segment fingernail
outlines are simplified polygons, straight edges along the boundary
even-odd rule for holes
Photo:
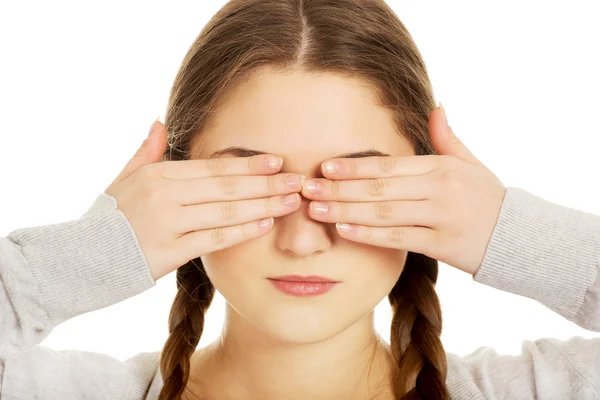
[[[288,186],[289,187],[295,189],[301,187],[302,187],[302,176],[298,175],[291,175],[286,178],[286,182]]]
[[[288,195],[283,199],[285,205],[288,206],[292,207],[296,205],[297,203],[298,197],[296,193]]]
[[[352,225],[344,223],[336,223],[336,228],[342,232],[348,233],[352,231],[353,228]]]
[[[336,162],[332,161],[328,161],[323,163],[323,170],[328,173],[334,173],[338,171],[339,170],[339,166]]]
[[[266,166],[271,169],[276,169],[282,166],[283,160],[281,157],[275,156],[269,156],[265,161]]]
[[[313,180],[309,180],[305,182],[304,186],[308,192],[314,193],[318,191],[319,187],[319,185],[318,181]]]
[[[259,226],[262,230],[263,229],[270,227],[273,223],[274,221],[273,217],[269,217],[271,218],[264,219],[259,222]]]
[[[448,122],[445,110],[440,100],[440,107],[444,124],[448,125]]]
[[[328,208],[327,204],[318,202],[312,202],[311,205],[312,211],[319,214],[325,214],[328,212]]]

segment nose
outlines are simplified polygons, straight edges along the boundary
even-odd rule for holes
[[[278,247],[288,255],[295,257],[304,257],[321,253],[330,249],[332,245],[332,241],[334,230],[329,224],[314,220],[309,215],[308,208],[310,201],[301,196],[301,204],[297,210],[287,215],[277,218],[275,226],[276,242]]]

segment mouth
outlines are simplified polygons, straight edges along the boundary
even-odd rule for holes
[[[338,281],[324,277],[314,275],[308,276],[291,275],[283,276],[269,278],[267,279],[286,282],[297,282],[318,283],[340,283]]]
[[[326,293],[340,282],[327,278],[319,276],[307,276],[290,275],[278,277],[267,278],[274,286],[278,290],[286,294],[294,296],[313,296]]]

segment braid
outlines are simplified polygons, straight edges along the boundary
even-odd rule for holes
[[[393,358],[397,361],[397,375],[394,379],[394,388],[397,398],[403,400],[446,400],[450,398],[445,384],[447,372],[447,360],[440,338],[442,327],[442,316],[440,303],[434,287],[437,278],[438,262],[421,254],[409,252],[405,268],[396,284],[390,293],[389,298],[393,313],[390,338]]]
[[[203,331],[205,315],[213,299],[215,290],[205,271],[200,258],[188,262],[177,270],[176,275],[177,286],[178,290],[173,302],[169,317],[169,336],[162,350],[160,360],[160,368],[164,383],[159,396],[159,400],[180,400],[187,384],[190,372],[190,360],[200,340]]]

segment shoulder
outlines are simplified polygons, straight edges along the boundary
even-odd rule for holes
[[[162,377],[160,373],[160,351],[148,352],[139,353],[127,359],[125,363],[129,365],[142,376],[139,377],[147,383],[147,392],[145,398],[147,400],[153,400],[158,398],[158,395],[163,385]]]

